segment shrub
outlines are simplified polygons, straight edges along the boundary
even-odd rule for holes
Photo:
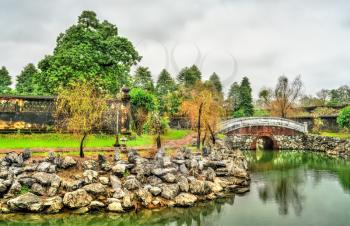
[[[350,129],[350,106],[343,108],[340,113],[337,119],[337,122],[339,126],[346,129]]]

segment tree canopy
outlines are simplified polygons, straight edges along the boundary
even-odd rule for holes
[[[7,93],[11,91],[10,85],[12,84],[11,80],[11,76],[10,76],[8,71],[5,66],[2,66],[0,70],[0,94],[4,94]]]
[[[170,73],[165,69],[163,69],[160,73],[160,74],[157,81],[156,90],[158,95],[164,96],[171,92],[175,91],[176,89],[176,84],[175,80],[171,77]]]
[[[338,123],[340,127],[348,129],[350,129],[350,106],[349,106],[345,108],[341,110],[341,111],[337,119],[337,123]]]
[[[142,66],[138,67],[133,78],[134,79],[133,84],[134,87],[143,89],[153,93],[155,90],[152,78],[151,73],[148,68],[149,67],[140,67]]]
[[[177,77],[177,81],[178,80],[180,84],[184,85],[187,87],[193,86],[197,83],[196,82],[201,80],[201,73],[197,66],[196,65],[192,65],[190,68],[186,67],[181,70]]]
[[[17,81],[16,86],[16,92],[20,94],[34,94],[35,86],[35,76],[37,75],[38,71],[35,66],[31,63],[27,65],[26,65],[19,75],[17,76],[16,81]]]
[[[41,71],[38,75],[38,92],[42,93],[53,94],[57,93],[59,87],[63,87],[78,81],[88,81],[92,82],[102,89],[112,93],[118,92],[123,85],[129,83],[129,75],[130,67],[139,61],[140,57],[131,42],[127,39],[118,35],[118,30],[116,26],[106,21],[100,22],[93,11],[83,11],[79,17],[78,22],[59,35],[56,42],[56,46],[52,55],[47,55],[44,59],[40,61],[38,66]]]
[[[214,86],[217,92],[221,94],[223,90],[221,89],[223,89],[222,84],[218,75],[214,72],[209,78],[209,80]]]

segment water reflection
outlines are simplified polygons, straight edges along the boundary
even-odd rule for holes
[[[288,215],[292,206],[296,215],[299,216],[303,209],[303,204],[307,196],[303,193],[303,189],[308,176],[311,176],[306,172],[312,172],[313,183],[316,185],[320,183],[324,175],[323,171],[327,171],[336,175],[344,190],[348,192],[350,191],[350,166],[349,161],[331,157],[321,154],[305,152],[288,152],[284,151],[278,152],[259,151],[246,153],[250,160],[250,167],[252,171],[257,177],[261,177],[258,187],[259,198],[265,203],[269,201],[275,201],[278,205],[280,215]]]
[[[241,225],[247,226],[254,225],[288,225],[293,226],[297,224],[314,226],[329,225],[349,225],[350,217],[349,213],[350,203],[350,161],[339,159],[331,158],[321,154],[305,152],[284,151],[278,152],[266,152],[259,151],[245,153],[250,161],[252,176],[251,192],[247,193],[242,197],[229,197],[209,202],[203,202],[192,208],[171,208],[156,210],[144,210],[138,213],[115,214],[107,213],[92,213],[81,215],[77,215],[65,213],[53,215],[43,215],[27,214],[23,215],[13,214],[0,214],[0,225],[13,226],[51,225],[56,226],[64,226],[68,225],[87,226],[97,225],[107,226],[118,225],[122,226],[133,225],[157,225],[182,226]]]
[[[103,214],[99,213],[93,213],[80,215],[72,214],[59,214],[51,215],[29,214],[8,214],[0,215],[0,225],[13,226],[30,226],[34,225],[42,226],[50,225],[61,226],[65,225],[86,226],[94,225],[105,226],[113,226],[118,225],[122,226],[133,225],[184,225],[182,226],[217,225],[216,221],[220,216],[223,204],[231,206],[234,204],[234,196],[229,196],[229,197],[213,201],[213,202],[200,203],[196,206],[191,208],[168,208],[156,210],[144,210],[136,214],[134,212],[123,214],[117,214],[107,213]]]

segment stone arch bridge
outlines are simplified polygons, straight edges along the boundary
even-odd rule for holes
[[[287,119],[275,117],[248,117],[246,118],[237,118],[226,120],[221,123],[221,128],[220,132],[232,138],[235,138],[235,142],[239,143],[238,147],[242,149],[250,149],[255,150],[259,144],[263,149],[280,149],[281,145],[279,140],[280,137],[287,136],[296,136],[308,133],[307,132],[307,125],[299,123],[295,121]]]

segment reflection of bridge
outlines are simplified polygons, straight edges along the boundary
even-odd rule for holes
[[[236,118],[225,121],[221,123],[221,128],[220,132],[230,136],[236,135],[239,136],[250,136],[251,144],[251,149],[256,149],[256,144],[259,139],[262,140],[264,147],[270,149],[279,149],[278,141],[276,139],[277,136],[293,136],[302,134],[307,133],[307,125],[299,123],[298,122],[282,118],[272,117],[250,117],[248,118]]]

